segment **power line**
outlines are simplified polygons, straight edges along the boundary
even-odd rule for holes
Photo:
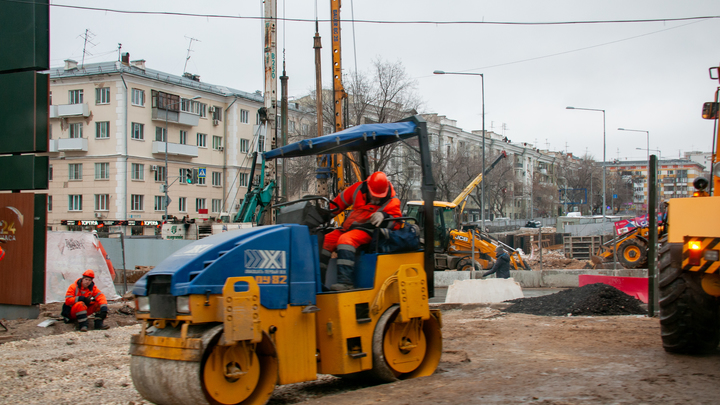
[[[668,18],[646,19],[612,20],[594,20],[534,22],[502,21],[445,20],[410,20],[406,21],[392,20],[341,20],[341,22],[375,24],[408,24],[431,25],[506,25],[529,26],[560,25],[605,24],[644,23],[691,21],[715,19],[720,19],[720,15],[709,15],[705,16],[680,17]],[[246,16],[215,14],[206,14],[160,11],[121,10],[117,9],[103,8],[57,4],[50,4],[51,7],[63,8],[110,13],[127,14],[154,15],[230,19],[253,20],[265,20],[263,16]],[[316,19],[289,18],[284,17],[275,19],[279,21],[302,22],[314,23]],[[30,3],[26,1],[15,0],[0,0],[0,1]],[[317,20],[326,23],[331,23],[331,19]]]

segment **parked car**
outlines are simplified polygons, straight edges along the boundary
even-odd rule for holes
[[[534,220],[530,220],[528,221],[527,221],[524,227],[529,228],[540,228],[542,227],[542,223],[540,221]]]

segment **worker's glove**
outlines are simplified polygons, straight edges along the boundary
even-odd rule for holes
[[[84,303],[87,306],[89,306],[91,302],[90,298],[85,296],[81,296],[79,299],[79,301]]]
[[[376,227],[380,225],[384,218],[384,215],[380,212],[374,212],[370,218],[369,222]]]
[[[108,313],[107,310],[101,310],[96,316],[97,318],[102,320],[106,319]]]

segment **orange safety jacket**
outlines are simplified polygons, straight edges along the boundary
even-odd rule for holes
[[[393,186],[389,184],[389,191],[387,196],[380,200],[380,204],[376,205],[370,204],[370,199],[368,187],[366,181],[361,181],[354,184],[345,190],[333,200],[339,207],[336,211],[341,211],[346,209],[351,206],[353,207],[352,211],[346,218],[342,226],[344,231],[348,231],[353,224],[362,224],[368,221],[374,212],[382,212],[385,218],[401,216],[400,201],[396,196]],[[395,229],[399,228],[399,223],[388,222],[381,225],[384,227],[391,227]]]
[[[89,288],[83,288],[81,283],[82,277],[69,286],[65,299],[65,304],[71,307],[79,301],[79,297],[82,296],[93,298],[94,297],[96,303],[106,307],[107,303],[105,295],[95,286],[94,282],[90,284]]]

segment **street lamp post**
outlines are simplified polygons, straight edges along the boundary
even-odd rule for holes
[[[168,217],[168,187],[169,189],[168,180],[169,179],[168,172],[168,145],[169,141],[168,124],[168,118],[169,112],[171,107],[175,105],[181,104],[183,100],[181,99],[180,101],[174,102],[166,105],[165,108],[166,113],[165,114],[164,143],[165,157],[164,174],[165,179],[164,186],[164,199],[163,203],[164,207],[164,216],[163,221],[167,221]],[[201,98],[201,96],[196,96],[188,100],[196,100]]]
[[[605,115],[605,109],[595,109],[572,107],[569,106],[565,108],[568,109],[592,111],[603,112],[603,160],[602,175],[603,205],[602,209],[603,219],[603,225],[606,221],[606,158],[606,138]]]
[[[566,202],[567,200],[567,193],[568,183],[566,178],[561,176],[558,176],[558,179],[563,179],[565,182],[565,190],[563,202],[563,211],[566,216],[567,214]]]
[[[485,183],[484,179],[485,171],[485,124],[484,81],[484,74],[480,73],[456,72],[447,72],[440,70],[436,70],[432,73],[437,74],[463,75],[480,76],[481,80],[481,91],[482,113],[482,166],[483,180],[480,185],[481,185],[481,217],[482,231],[485,230],[484,224],[485,218],[485,196],[484,187]]]

